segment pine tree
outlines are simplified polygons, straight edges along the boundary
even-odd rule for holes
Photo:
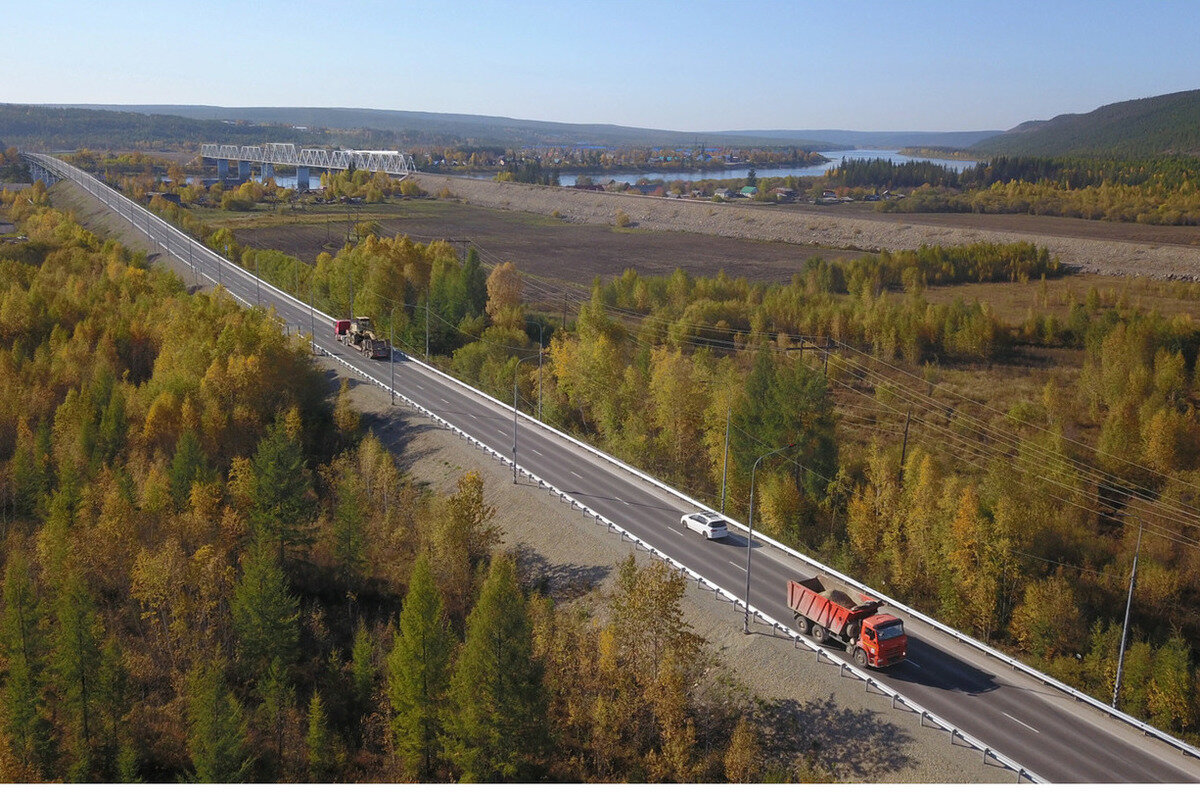
[[[257,711],[258,725],[266,741],[270,761],[263,766],[279,781],[288,778],[288,742],[289,724],[295,701],[295,689],[288,675],[288,671],[279,657],[272,659],[268,668],[257,681],[256,692],[261,699],[261,703]]]
[[[53,683],[60,700],[62,714],[65,720],[65,742],[70,755],[68,774],[72,780],[81,781],[90,779],[93,762],[93,738],[96,734],[97,676],[100,664],[100,646],[103,630],[91,596],[79,575],[73,569],[61,584],[54,608],[55,626],[52,651]]]
[[[389,699],[395,716],[392,725],[395,748],[402,761],[405,774],[410,778],[425,779],[433,777],[437,764],[438,741],[441,730],[440,714],[449,676],[449,664],[453,642],[444,617],[442,602],[432,576],[428,555],[422,554],[415,564],[399,622],[399,633],[387,662]]]
[[[374,645],[370,633],[360,619],[352,646],[350,668],[353,694],[352,702],[356,715],[363,713],[367,707],[372,695],[375,683],[375,669],[373,661]]]
[[[275,541],[278,548],[278,559],[281,566],[289,550],[308,543],[303,526],[312,517],[311,484],[299,442],[289,435],[284,423],[274,424],[260,442],[252,463],[254,483],[251,511],[251,520],[257,534]]]
[[[233,591],[231,606],[233,625],[239,648],[239,659],[248,675],[261,674],[276,658],[286,667],[294,662],[298,652],[299,639],[298,614],[298,600],[290,593],[286,577],[274,558],[272,543],[259,540],[253,543],[243,558],[243,572]]]
[[[168,473],[171,495],[177,511],[182,511],[187,507],[192,485],[195,481],[207,478],[209,471],[204,452],[195,433],[189,429],[180,436]]]
[[[0,692],[0,722],[14,758],[24,770],[23,778],[35,779],[40,777],[49,757],[50,746],[49,727],[41,705],[42,664],[45,654],[41,631],[41,612],[23,548],[19,546],[14,537],[10,541],[3,588],[3,610],[0,614],[0,655],[7,666],[7,675]]]
[[[347,467],[337,482],[336,491],[336,504],[333,512],[332,531],[332,554],[341,582],[349,589],[356,589],[361,578],[366,557],[368,512],[369,503],[362,486],[362,481],[355,469]]]
[[[522,780],[531,777],[542,753],[546,735],[544,720],[546,704],[541,685],[541,668],[532,656],[532,636],[525,601],[517,581],[515,565],[510,557],[495,557],[476,605],[468,617],[465,642],[451,678],[445,726],[446,755],[464,781]]]
[[[336,762],[334,747],[333,736],[330,730],[323,702],[319,692],[314,691],[309,704],[307,733],[305,737],[306,753],[310,780],[316,782],[325,782],[329,780]]]
[[[224,664],[220,660],[197,666],[189,677],[187,691],[188,729],[188,749],[195,779],[203,783],[233,783],[246,779],[252,765],[250,757],[247,736],[248,727],[241,706],[229,691],[224,678]]]

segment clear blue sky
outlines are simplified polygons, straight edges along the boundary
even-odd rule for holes
[[[7,13],[0,70],[0,102],[41,103],[205,104],[227,106],[340,106],[491,115],[575,123],[604,123],[678,130],[841,128],[865,130],[955,130],[1006,129],[1026,120],[1089,110],[1109,102],[1200,88],[1200,2],[1106,2],[1102,0],[853,2],[848,0],[714,2],[523,0],[384,0],[153,2],[40,0]]]

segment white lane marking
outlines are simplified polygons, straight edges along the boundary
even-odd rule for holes
[[[683,532],[675,529],[671,529],[673,532],[681,536],[686,536],[686,533]]]
[[[741,569],[739,570],[745,571],[745,567],[739,565],[733,561],[727,559],[727,563],[729,563],[736,568]]]
[[[583,476],[579,475],[579,474],[572,470],[569,470],[570,474],[582,480]]]
[[[539,451],[533,448],[529,448],[531,452],[539,456],[540,456],[544,455]]]
[[[1002,712],[1005,716],[1009,718],[1027,728],[1035,733],[1041,734],[1038,730],[1020,720],[1005,712]]]
[[[918,669],[923,669],[919,664],[911,659],[906,657],[905,663],[910,665]]]

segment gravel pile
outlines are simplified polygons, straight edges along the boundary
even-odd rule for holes
[[[1050,235],[979,230],[964,226],[927,225],[881,219],[844,218],[805,210],[802,206],[772,207],[741,201],[731,203],[651,197],[433,175],[417,175],[417,182],[432,195],[447,192],[451,196],[480,206],[558,216],[572,222],[613,225],[620,211],[639,227],[655,230],[670,230],[843,249],[888,250],[914,249],[923,244],[960,245],[983,241],[1005,243],[1028,241],[1046,247],[1065,264],[1086,272],[1110,275],[1136,275],[1162,279],[1200,281],[1200,247],[1122,242]]]

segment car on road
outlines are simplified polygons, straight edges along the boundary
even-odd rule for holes
[[[718,539],[726,537],[729,533],[725,519],[716,514],[704,512],[695,512],[697,513],[686,514],[681,517],[681,522],[686,528],[702,534],[708,539]]]

